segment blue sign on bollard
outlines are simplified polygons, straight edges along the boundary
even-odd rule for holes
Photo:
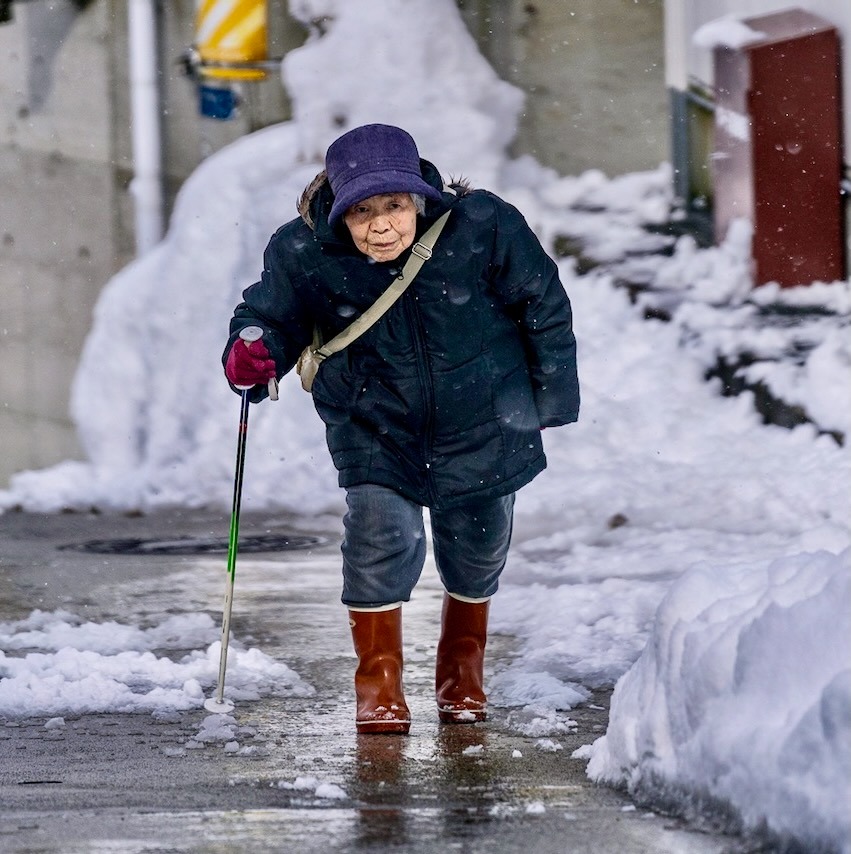
[[[199,88],[199,104],[201,116],[222,120],[228,120],[233,118],[236,110],[237,102],[236,94],[232,89],[201,84]]]

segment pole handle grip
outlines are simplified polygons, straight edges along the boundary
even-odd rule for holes
[[[239,334],[240,338],[248,344],[261,339],[264,333],[263,329],[257,326],[249,326],[242,329]],[[278,388],[278,381],[274,376],[268,379],[268,392],[270,400],[275,401],[279,399]],[[251,386],[246,387],[236,386],[241,389],[251,388]]]

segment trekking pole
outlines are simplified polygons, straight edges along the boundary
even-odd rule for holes
[[[249,400],[251,386],[241,387],[241,400],[232,509],[229,532],[227,566],[227,579],[222,623],[221,646],[217,691],[215,696],[204,701],[204,708],[213,713],[227,714],[234,710],[234,702],[224,699],[224,691],[228,648],[238,546],[239,522],[248,426]],[[258,340],[263,336],[263,330],[258,327],[250,326],[240,331],[240,338],[248,343]],[[272,400],[278,400],[277,381],[272,377],[269,381],[269,395]]]

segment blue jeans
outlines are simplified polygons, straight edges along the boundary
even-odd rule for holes
[[[344,518],[345,535],[342,547],[343,563],[343,604],[354,607],[375,607],[409,600],[413,589],[420,577],[426,556],[426,544],[422,507],[389,488],[370,483],[347,488],[348,511]],[[471,598],[487,598],[496,592],[500,575],[505,565],[512,532],[514,495],[509,495],[447,510],[430,512],[435,562],[440,578],[448,592]]]

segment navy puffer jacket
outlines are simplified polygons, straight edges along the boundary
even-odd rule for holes
[[[444,508],[515,492],[546,467],[539,428],[566,424],[578,418],[579,396],[571,308],[555,266],[517,209],[488,192],[455,187],[455,192],[443,192],[443,202],[427,202],[425,215],[418,218],[417,238],[448,208],[453,209],[433,253],[406,292],[379,321],[351,345],[323,362],[313,386],[314,405],[326,425],[326,439],[343,487],[371,483],[390,487],[424,506]],[[333,231],[327,219],[332,200],[330,187],[321,174],[302,199],[302,216],[281,227],[267,246],[261,280],[245,290],[231,322],[231,337],[225,355],[243,327],[258,325],[281,375],[291,370],[318,325],[325,342],[344,329],[385,291],[407,259],[410,249],[394,262],[376,263],[358,251],[343,224]],[[438,171],[425,159],[421,163],[424,178],[438,188],[444,187]],[[266,391],[258,386],[252,399],[261,400]]]

